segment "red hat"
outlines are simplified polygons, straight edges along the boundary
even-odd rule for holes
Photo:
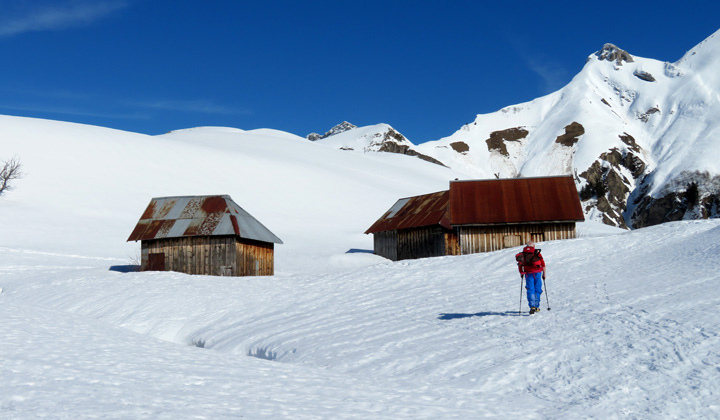
[[[535,249],[535,248],[530,246],[526,246],[525,248],[524,246],[523,252],[528,253],[533,253]]]

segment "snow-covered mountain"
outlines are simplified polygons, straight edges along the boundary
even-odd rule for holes
[[[414,156],[426,161],[441,165],[444,165],[434,158],[418,152],[416,146],[391,126],[383,123],[369,126],[359,127],[347,122],[337,125],[321,136],[311,132],[306,138],[344,151],[372,152],[386,152]]]
[[[670,63],[634,56],[609,43],[598,52],[589,56],[583,69],[568,85],[556,92],[529,102],[504,108],[494,113],[481,115],[447,138],[418,145],[416,150],[472,177],[483,178],[573,174],[588,217],[611,225],[639,227],[675,220],[714,217],[720,215],[720,69],[720,30],[689,51],[678,62]]]
[[[346,121],[345,121],[329,129],[325,134],[321,135],[317,133],[312,133],[307,135],[306,138],[311,141],[315,141],[329,137],[350,130],[357,128],[358,127]]]

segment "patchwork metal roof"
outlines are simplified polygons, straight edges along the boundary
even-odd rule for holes
[[[439,225],[451,229],[448,212],[449,196],[449,190],[435,193],[400,199],[379,219],[365,232],[365,234],[394,230],[436,225]]]
[[[501,179],[466,181],[453,181],[450,185],[450,218],[452,225],[471,225],[513,223],[558,222],[583,221],[584,217],[575,183],[571,176]]]
[[[256,219],[239,206],[227,195],[216,195],[212,196],[195,196],[161,197],[152,199],[127,241],[148,240],[166,238],[198,236],[211,236],[234,235],[247,239],[280,244],[284,243]]]

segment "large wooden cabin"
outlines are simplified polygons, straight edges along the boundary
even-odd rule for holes
[[[435,193],[400,199],[364,233],[374,235],[374,252],[393,261],[434,256],[467,254],[492,251],[519,246],[531,240],[537,243],[550,240],[568,239],[576,237],[576,222],[585,220],[573,178],[569,176],[459,181],[451,181],[449,190]]]

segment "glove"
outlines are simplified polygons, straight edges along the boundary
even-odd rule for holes
[[[544,279],[545,281],[546,276],[544,273],[542,276],[543,281]]]

